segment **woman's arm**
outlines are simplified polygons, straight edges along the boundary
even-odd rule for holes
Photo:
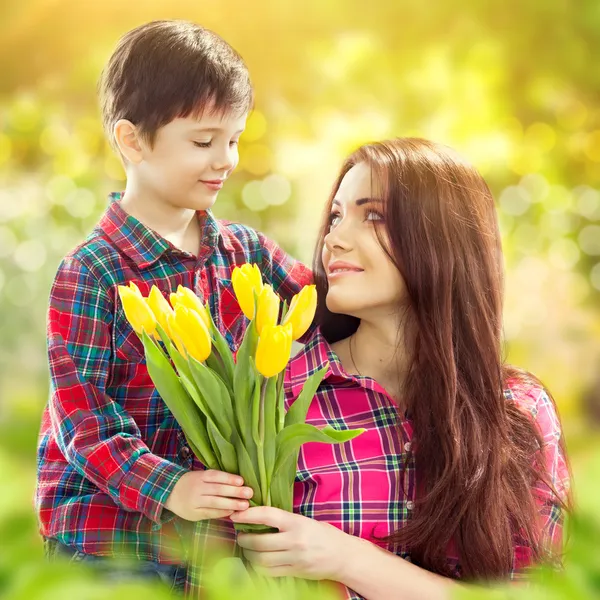
[[[452,580],[430,572],[409,562],[394,554],[358,537],[348,536],[347,542],[344,546],[345,560],[338,581],[370,600],[391,600],[396,598],[404,600],[445,600],[451,596],[452,589],[458,584]]]
[[[280,533],[268,534],[238,534],[238,542],[248,560],[267,574],[275,577],[294,576],[310,579],[327,579],[340,582],[370,600],[391,600],[395,598],[406,600],[444,600],[450,597],[451,589],[457,585],[454,581],[431,573],[365,540],[348,534],[329,524],[271,507],[254,507],[242,512],[233,514],[231,518],[234,522],[247,523],[258,523],[278,528]]]

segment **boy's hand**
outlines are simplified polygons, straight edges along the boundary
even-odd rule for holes
[[[208,470],[204,471],[194,471],[186,473],[177,481],[165,504],[166,508],[185,520],[194,521],[223,518],[229,516],[234,512],[244,510],[249,507],[249,499],[253,494],[253,490],[243,485],[243,479],[239,476],[216,470]]]

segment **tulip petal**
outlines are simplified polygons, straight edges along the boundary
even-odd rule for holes
[[[138,294],[129,287],[118,285],[118,291],[125,315],[134,330],[140,335],[145,331],[149,335],[153,335],[155,331],[157,322],[155,317],[148,305],[145,298]]]

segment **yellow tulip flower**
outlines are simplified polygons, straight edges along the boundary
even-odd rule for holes
[[[263,287],[261,274],[257,264],[247,264],[234,268],[231,279],[235,294],[239,304],[246,317],[251,320],[255,315],[254,292],[259,295]]]
[[[275,293],[270,285],[264,285],[258,297],[257,305],[256,324],[259,336],[266,326],[273,326],[277,324],[280,307],[280,297]]]
[[[154,284],[147,299],[147,303],[161,327],[168,333],[169,332],[168,317],[173,311],[170,305],[157,287]]]
[[[175,345],[178,351],[183,357],[187,359],[187,353],[184,345],[180,335],[180,327],[176,321],[175,316],[175,311],[168,316],[167,321],[168,327],[167,332],[170,338]]]
[[[315,285],[310,285],[304,287],[300,292],[293,297],[290,307],[283,321],[283,324],[291,324],[293,330],[292,337],[294,341],[303,336],[310,326],[314,318],[317,305],[317,294]]]
[[[130,289],[137,294],[137,295],[142,296],[141,292],[139,288],[135,283],[134,281],[130,281],[129,284]]]
[[[170,295],[170,299],[171,303],[174,308],[178,305],[183,306],[198,313],[202,319],[207,329],[210,331],[211,326],[209,316],[207,312],[208,308],[204,306],[204,305],[198,296],[190,289],[180,285],[177,289],[177,292]]]
[[[211,352],[212,340],[201,316],[194,310],[189,309],[184,306],[177,305],[174,312],[174,316],[169,321],[170,331],[173,336],[173,340],[181,354],[186,356],[186,352],[182,352],[181,346],[183,346],[188,354],[198,361],[203,362],[207,359]]]
[[[279,325],[273,326],[266,325],[259,337],[256,354],[256,369],[265,377],[272,377],[280,373],[286,366],[290,358],[292,343],[292,326],[290,324],[283,326]]]
[[[118,292],[127,320],[139,336],[145,330],[148,335],[154,335],[156,328],[157,321],[152,311],[143,297],[131,287],[123,286],[118,286]]]

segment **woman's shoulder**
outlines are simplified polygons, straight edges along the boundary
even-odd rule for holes
[[[531,373],[513,366],[507,366],[505,370],[504,387],[505,400],[514,402],[516,406],[529,415],[536,422],[544,437],[550,436],[554,437],[560,435],[560,423],[555,402],[549,391],[537,377]]]

